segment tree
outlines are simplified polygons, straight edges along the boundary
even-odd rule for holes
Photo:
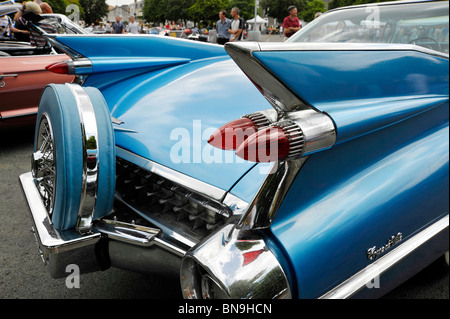
[[[331,9],[337,8],[340,7],[355,5],[371,3],[374,3],[388,1],[390,0],[332,0],[329,4],[328,8]]]
[[[316,13],[319,12],[324,12],[326,11],[324,2],[321,0],[310,0],[312,1],[307,1],[305,10],[302,11],[301,16],[304,20],[305,21],[309,22],[313,20]]]
[[[185,23],[190,19],[189,13],[189,9],[195,2],[195,0],[167,0],[167,5],[165,13],[165,19],[168,20],[172,20],[176,21],[181,20]]]
[[[54,13],[58,13],[65,14],[65,10],[66,6],[67,5],[65,0],[45,0],[45,2],[46,2],[51,6]]]
[[[143,12],[143,16],[145,20],[150,22],[157,23],[164,23],[166,19],[166,8],[168,3],[167,0],[144,0]]]
[[[196,0],[194,4],[189,8],[189,15],[192,20],[196,22],[202,21],[206,23],[212,24],[216,22],[219,18],[218,17],[219,12],[224,9],[227,10],[229,6],[229,0]]]
[[[80,4],[79,0],[45,0],[45,2],[46,2],[51,6],[54,13],[66,14],[66,7],[71,4],[74,4],[79,6],[80,8],[80,12],[82,12],[83,11]]]
[[[107,16],[108,12],[108,5],[107,5],[105,0],[79,0],[80,4],[84,11],[84,15],[83,17],[86,24],[89,25],[93,23],[95,23],[101,20],[105,16]]]
[[[244,18],[245,20],[250,19],[254,17],[255,1],[253,0],[230,0],[227,10],[227,12],[231,12],[232,7],[237,7],[240,11],[240,16]]]

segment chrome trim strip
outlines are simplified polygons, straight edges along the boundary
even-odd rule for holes
[[[449,54],[423,47],[411,44],[391,43],[331,43],[287,42],[283,43],[275,42],[261,42],[259,45],[259,50],[252,50],[255,51],[415,51],[448,59],[449,58]]]
[[[156,236],[160,233],[160,229],[152,228],[144,226],[117,221],[104,218],[96,222],[95,225],[96,229],[100,232],[107,235],[108,237],[112,239],[145,247],[151,246]]]
[[[83,58],[85,57],[73,50],[67,46],[61,43],[54,39],[57,35],[55,35],[47,34],[46,37],[47,39],[53,47],[56,47],[65,52],[68,56],[74,60],[76,59]]]
[[[223,205],[224,204],[230,208],[233,213],[233,216],[241,216],[247,211],[249,204],[243,200],[236,196],[230,193],[227,193],[223,201]]]
[[[18,74],[0,74],[0,80],[1,80],[6,77],[18,77]]]
[[[320,297],[318,299],[342,299],[349,298],[355,294],[360,290],[375,277],[381,275],[388,270],[405,257],[449,226],[449,215],[445,216],[409,239],[383,256],[342,283]]]
[[[80,58],[74,60],[70,60],[66,62],[68,64],[69,68],[69,74],[72,75],[82,75],[91,74],[93,70],[92,69],[92,63],[89,59],[80,57]]]
[[[261,51],[260,44],[255,42],[241,42],[232,44],[228,43],[225,45],[225,49],[231,57],[249,78],[253,81],[263,90],[263,94],[279,114],[285,112],[307,108],[310,108],[279,81],[253,56],[253,52]]]
[[[161,239],[159,238],[154,238],[154,241],[156,245],[165,250],[170,252],[175,255],[180,257],[184,257],[186,253],[186,251]]]
[[[37,112],[28,112],[30,113],[25,113],[17,115],[2,116],[0,113],[0,119],[6,119],[17,118],[27,116],[37,115]]]
[[[166,178],[186,188],[194,191],[202,195],[210,197],[215,200],[220,201],[224,198],[227,192],[216,187],[193,178],[184,174],[135,154],[120,147],[116,146],[116,156],[139,166],[148,171],[156,174],[164,178]]]
[[[238,223],[236,228],[245,230],[269,228],[291,185],[303,164],[304,164],[308,157],[303,157],[299,159],[289,161],[275,162],[272,167],[271,171],[267,176],[264,182]]]
[[[91,229],[92,225],[96,201],[99,171],[99,160],[98,129],[94,109],[91,101],[88,95],[80,85],[66,83],[65,85],[70,89],[76,101],[79,113],[83,148],[83,167],[82,188],[80,204],[76,229],[83,232]]]
[[[60,232],[54,228],[43,204],[39,193],[35,185],[31,171],[18,176],[25,196],[27,200],[33,222],[35,235],[42,253],[45,254],[54,254],[75,249],[94,244],[100,239],[101,233],[93,233],[83,236],[76,232],[66,231]]]
[[[336,135],[336,129],[333,121],[329,116],[311,109],[306,110],[302,110],[295,112],[290,112],[283,118],[294,122],[300,127],[303,134],[305,142],[303,155],[307,155],[316,151],[330,148],[335,144],[337,136]]]

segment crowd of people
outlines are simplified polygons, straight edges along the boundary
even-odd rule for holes
[[[219,14],[219,18],[215,24],[215,28],[217,36],[217,44],[224,44],[228,42],[241,41],[246,37],[247,30],[251,28],[240,15],[240,11],[238,7],[231,8],[230,19],[226,10],[220,10]],[[142,20],[137,23],[132,15],[129,22],[125,24],[122,20],[122,17],[116,17],[116,21],[112,24],[108,21],[105,25],[93,26],[95,31],[100,32],[119,34],[129,33],[133,34],[146,33],[150,33],[148,26],[143,23]],[[302,28],[299,18],[297,17],[298,11],[295,6],[290,6],[287,10],[288,14],[279,29],[280,35],[286,40]],[[167,35],[172,31],[186,30],[183,22],[170,21],[163,28]],[[270,28],[270,34],[274,33],[276,29]],[[212,29],[209,26],[204,30],[207,32]]]
[[[6,15],[0,18],[0,39],[5,38],[13,38],[20,41],[30,41],[30,34],[21,16],[26,12],[32,12],[36,14],[47,13],[52,13],[52,9],[47,3],[40,0],[33,1],[24,2],[22,7],[15,15],[13,19]],[[229,19],[226,10],[219,11],[219,18],[215,24],[215,28],[217,36],[217,44],[223,44],[243,40],[248,29],[247,23],[240,15],[240,9],[234,6],[231,10]],[[135,34],[150,33],[148,26],[144,24],[141,19],[138,23],[134,16],[130,16],[128,23],[124,23],[121,17],[117,17],[114,23],[108,22],[105,24],[91,26],[92,31],[99,33],[104,33],[123,34],[128,33]],[[298,12],[296,6],[290,6],[287,10],[288,14],[280,27],[280,34],[284,39],[288,39],[299,30],[301,29],[301,23],[297,16]],[[177,23],[173,21],[164,27],[167,32],[185,29],[183,22]],[[270,33],[275,31],[270,27]]]
[[[28,23],[23,18],[23,16],[29,13],[37,15],[49,13],[53,13],[51,6],[47,3],[40,0],[35,0],[33,1],[23,2],[22,6],[15,14],[13,19],[7,15],[0,17],[0,39],[14,39],[19,41],[28,42],[32,42],[33,45],[37,45],[39,41],[46,41],[38,35],[32,36],[29,30],[26,25]]]
[[[224,44],[228,42],[239,41],[243,39],[246,24],[244,20],[240,15],[240,12],[238,8],[233,8],[231,11],[231,18],[227,19],[227,13],[224,9],[219,12],[219,19],[216,23],[217,37],[217,44]],[[297,16],[298,12],[297,7],[292,5],[287,8],[288,14],[283,21],[283,23],[280,27],[280,34],[283,38],[285,40],[289,38],[302,28],[299,18]],[[275,31],[271,28],[270,28],[270,34]]]

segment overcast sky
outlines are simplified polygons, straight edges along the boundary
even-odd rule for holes
[[[118,6],[134,3],[134,0],[106,0],[107,5]]]

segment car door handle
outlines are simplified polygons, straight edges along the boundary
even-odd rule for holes
[[[1,80],[6,77],[16,77],[19,75],[17,74],[3,74],[5,75],[0,75],[0,80]]]

